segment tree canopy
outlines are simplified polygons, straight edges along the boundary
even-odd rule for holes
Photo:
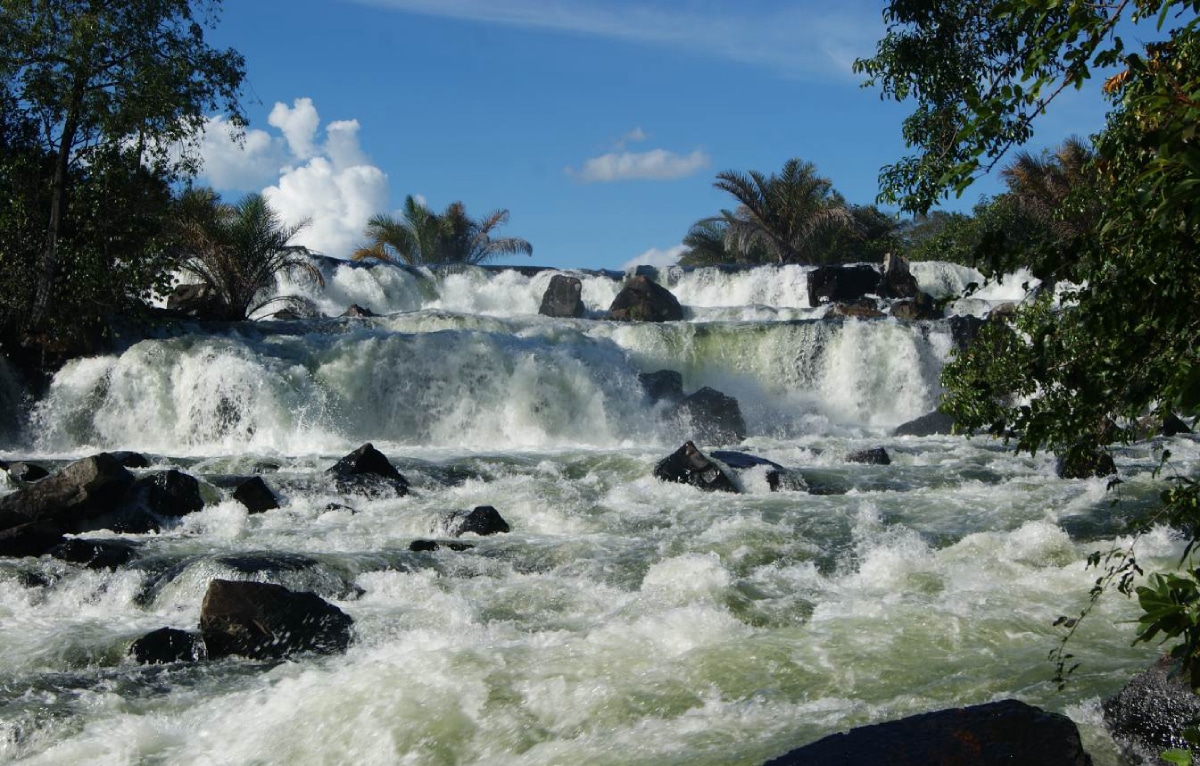
[[[467,214],[464,203],[458,201],[450,203],[443,212],[437,213],[410,195],[406,198],[400,219],[388,214],[379,214],[371,217],[366,229],[367,243],[351,255],[355,261],[371,258],[387,261],[399,261],[411,265],[461,264],[477,265],[503,255],[532,254],[532,245],[526,240],[515,237],[493,237],[495,230],[509,221],[508,210],[497,210],[478,220]]]

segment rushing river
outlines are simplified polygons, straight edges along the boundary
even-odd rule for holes
[[[1078,613],[1098,572],[1084,567],[1089,553],[1126,542],[1127,523],[1152,508],[1157,489],[1149,474],[1164,443],[1188,472],[1200,461],[1200,447],[1187,436],[1136,445],[1117,454],[1124,483],[1117,497],[1102,480],[1060,481],[1050,455],[1016,456],[988,438],[890,436],[894,426],[934,409],[940,394],[939,371],[954,347],[947,322],[827,320],[807,305],[806,272],[797,266],[732,273],[704,269],[662,278],[686,308],[685,322],[617,325],[596,318],[620,289],[619,274],[581,274],[589,317],[566,321],[536,315],[550,273],[476,269],[437,275],[384,266],[324,264],[326,287],[284,284],[333,316],[355,302],[380,316],[177,327],[109,356],[76,360],[61,370],[22,428],[0,419],[0,456],[57,464],[103,450],[133,450],[211,481],[209,506],[160,533],[136,536],[138,559],[115,571],[88,570],[50,558],[0,560],[0,760],[42,764],[756,764],[837,730],[929,710],[1014,697],[1074,718],[1097,765],[1119,762],[1101,721],[1098,703],[1151,661],[1155,647],[1131,646],[1136,605],[1116,595],[1103,599],[1069,647],[1081,664],[1063,692],[1052,681],[1057,616]],[[125,654],[131,640],[165,625],[195,631],[205,585],[215,577],[267,580],[321,595],[354,617],[354,642],[346,654],[270,664],[245,660],[138,667]],[[737,448],[785,465],[822,492],[769,491],[765,473],[746,473],[744,495],[713,494],[653,479],[652,467],[689,437],[645,400],[637,375],[662,369],[682,372],[686,391],[710,386],[738,398],[750,433]],[[370,440],[413,484],[408,498],[376,500],[339,496],[322,472],[344,454]],[[411,552],[409,542],[438,536],[443,514],[492,504],[513,528],[508,535],[464,538],[471,550]],[[282,508],[252,516],[222,488],[221,476],[257,474],[280,495]],[[916,264],[923,289],[946,296],[978,276],[957,266]],[[1142,563],[1167,565],[1179,556],[1180,541],[1158,529],[1137,541]],[[1017,288],[1012,279],[999,290],[954,304],[959,313],[979,313]],[[10,372],[0,365],[0,406],[10,413],[21,399]],[[892,465],[848,464],[849,452],[883,446]]]

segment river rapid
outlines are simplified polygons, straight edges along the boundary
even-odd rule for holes
[[[156,534],[124,536],[138,544],[137,560],[114,571],[84,569],[52,558],[0,560],[0,760],[34,764],[757,764],[835,731],[930,710],[1013,697],[1072,717],[1097,765],[1120,763],[1102,722],[1098,703],[1152,661],[1157,648],[1131,645],[1137,605],[1115,594],[1102,599],[1069,646],[1080,665],[1062,692],[1053,681],[1058,615],[1077,615],[1098,572],[1085,566],[1089,553],[1129,543],[1127,524],[1152,510],[1159,489],[1150,474],[1165,446],[1181,470],[1194,474],[1200,448],[1190,436],[1159,439],[1119,451],[1120,492],[1107,491],[1105,480],[1060,480],[1051,455],[1018,455],[986,437],[892,437],[894,427],[934,409],[941,393],[939,372],[954,347],[948,322],[828,319],[807,304],[805,268],[667,271],[658,276],[686,308],[684,322],[616,324],[598,318],[620,289],[620,274],[582,273],[585,319],[549,319],[536,313],[552,271],[471,268],[445,274],[320,260],[326,284],[283,283],[331,317],[355,302],[378,316],[171,326],[152,339],[125,339],[118,354],[71,361],[24,420],[0,419],[0,457],[56,465],[103,450],[134,450],[208,480],[209,506]],[[263,580],[318,593],[354,618],[354,640],[347,654],[269,663],[241,660],[139,667],[125,654],[131,641],[164,625],[195,631],[206,584],[214,577]],[[653,479],[653,465],[692,436],[645,398],[637,375],[664,369],[681,372],[688,393],[707,385],[739,399],[749,436],[734,447],[788,467],[804,481],[771,493],[764,470],[743,474],[744,494],[710,493]],[[323,473],[337,458],[370,441],[410,480],[412,493],[396,500],[340,496]],[[444,514],[492,504],[512,527],[509,535],[463,537],[470,550],[409,551],[413,539],[444,539]],[[252,516],[223,489],[222,476],[261,474],[283,507]],[[922,288],[938,297],[958,293],[979,275],[948,264],[913,264]],[[1170,566],[1182,549],[1177,537],[1158,527],[1136,542],[1143,566]],[[983,314],[995,302],[1021,298],[1020,277],[951,305],[957,313]],[[0,409],[25,407],[12,372],[0,362]],[[848,454],[877,446],[889,451],[891,466],[848,463]]]

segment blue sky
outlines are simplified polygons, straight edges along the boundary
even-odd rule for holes
[[[243,53],[248,75],[243,102],[251,126],[240,147],[226,139],[217,115],[203,143],[207,182],[232,199],[247,191],[263,191],[287,219],[312,218],[303,243],[330,255],[345,256],[359,241],[369,215],[398,210],[407,194],[420,195],[434,210],[460,199],[473,216],[506,207],[512,218],[500,234],[524,237],[534,245],[533,257],[516,256],[508,262],[566,268],[618,268],[638,260],[669,260],[692,223],[733,203],[711,183],[722,170],[775,172],[792,156],[812,162],[851,203],[873,203],[879,167],[904,155],[899,126],[907,110],[862,87],[850,68],[853,58],[870,55],[884,30],[879,0],[792,0],[228,0],[210,43]],[[1104,106],[1096,85],[1071,94],[1041,121],[1035,147],[1053,146],[1072,133],[1089,134],[1101,126]],[[994,180],[973,187],[949,208],[965,208],[998,188]]]

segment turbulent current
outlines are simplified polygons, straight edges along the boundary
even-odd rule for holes
[[[1188,436],[1142,443],[1119,452],[1120,494],[1106,490],[1106,480],[1058,480],[1051,455],[1018,455],[986,437],[896,437],[894,427],[934,409],[941,393],[938,373],[955,348],[948,323],[826,318],[808,305],[804,268],[665,272],[659,277],[684,305],[685,320],[660,324],[613,323],[600,318],[620,288],[620,273],[581,273],[585,318],[551,319],[537,314],[551,271],[471,268],[449,274],[321,261],[326,285],[282,283],[281,291],[305,296],[326,318],[164,326],[152,338],[126,338],[112,355],[74,360],[58,373],[40,401],[25,404],[13,374],[0,362],[0,458],[56,465],[101,451],[132,450],[206,480],[209,505],[157,533],[123,536],[137,544],[137,559],[114,571],[85,569],[50,557],[0,560],[0,760],[42,764],[757,764],[833,732],[925,711],[1014,697],[1075,719],[1097,764],[1119,762],[1098,705],[1153,659],[1156,647],[1131,646],[1136,605],[1116,595],[1102,599],[1068,647],[1080,665],[1060,692],[1048,656],[1062,634],[1055,618],[1078,613],[1098,572],[1085,566],[1089,554],[1127,543],[1128,522],[1151,509],[1158,490],[1150,474],[1165,446],[1183,470],[1193,471],[1200,449]],[[204,589],[213,577],[264,580],[319,594],[354,618],[353,641],[347,653],[268,663],[239,659],[140,667],[126,653],[133,639],[164,626],[196,631]],[[708,386],[738,399],[749,436],[734,448],[780,463],[803,480],[771,492],[764,472],[747,472],[742,494],[711,493],[654,479],[653,466],[694,435],[644,394],[638,375],[667,369],[681,373],[686,393]],[[324,470],[365,441],[374,443],[412,484],[407,498],[376,499],[339,495]],[[409,551],[412,540],[440,537],[445,513],[493,505],[512,527],[509,535],[463,537],[469,550]],[[262,474],[283,507],[254,516],[230,496],[224,477]],[[922,288],[940,298],[956,293],[979,275],[945,264],[915,264]],[[1160,528],[1136,542],[1143,565],[1171,564],[1182,543]],[[1020,296],[1020,278],[951,305],[965,315]],[[877,446],[889,451],[891,465],[850,464],[848,454]],[[354,302],[377,316],[333,318]]]

